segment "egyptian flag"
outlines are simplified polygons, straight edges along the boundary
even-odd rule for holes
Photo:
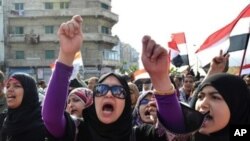
[[[169,43],[168,41],[168,45],[170,52],[170,59],[173,65],[175,65],[177,67],[186,66],[184,65],[189,65],[188,53],[187,49],[185,36],[184,32],[179,32],[181,33],[176,33],[172,34],[172,39]]]
[[[250,74],[250,40],[248,43],[248,47],[247,48],[244,56],[245,56],[242,67],[241,66],[240,74],[238,75]]]
[[[243,58],[243,54],[247,47],[248,46],[250,25],[250,5],[248,5],[233,21],[224,27],[215,32],[208,37],[196,52],[196,54],[200,61],[202,67],[203,67],[210,63],[213,57],[220,55],[219,54],[220,50],[223,50],[223,54],[228,53],[230,54],[229,62],[229,66],[241,66],[241,63]]]
[[[82,56],[80,51],[78,51],[75,55],[73,63],[73,68],[74,66],[73,70],[70,80],[72,80],[76,78],[77,78],[77,74],[81,71],[83,70],[83,65]],[[54,62],[50,64],[50,67],[53,72],[55,67],[55,62]]]
[[[70,80],[72,80],[76,78],[77,78],[77,74],[81,72],[79,71],[83,71],[83,63],[82,58],[81,51],[78,51],[75,55],[75,57],[73,63],[73,68],[74,66],[73,70]]]
[[[242,68],[241,74],[239,75],[250,74],[250,64],[245,64]]]

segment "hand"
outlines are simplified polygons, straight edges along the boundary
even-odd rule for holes
[[[142,55],[141,57],[144,68],[149,74],[152,82],[153,83],[153,87],[157,90],[169,90],[171,87],[171,82],[169,76],[169,71],[170,61],[168,53],[166,49],[161,46],[157,44],[156,44],[154,40],[152,40],[150,36],[144,36],[142,42],[143,47],[142,51]]]
[[[141,59],[144,66],[144,69],[151,75],[169,74],[169,68],[170,62],[168,58],[169,57],[168,54],[167,50],[162,47],[158,44],[156,44],[154,40],[149,36],[144,36],[142,42],[143,46]]]
[[[72,65],[74,58],[75,54],[79,51],[81,46],[82,46],[83,37],[82,28],[82,18],[78,15],[74,15],[71,20],[66,22],[67,23],[62,23],[60,27],[59,26],[58,34],[57,32],[60,42],[60,49],[58,61],[59,61],[67,65]]]
[[[210,73],[219,73],[224,71],[228,64],[227,63],[229,58],[229,54],[223,55],[223,53],[221,49],[220,52],[219,56],[214,57],[211,62],[210,64],[210,68],[209,69]]]

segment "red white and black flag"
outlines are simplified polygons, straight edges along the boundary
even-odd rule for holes
[[[177,67],[186,66],[184,65],[189,65],[188,52],[186,44],[186,41],[184,32],[179,32],[181,33],[173,33],[172,35],[172,39],[169,43],[168,41],[168,46],[170,50],[170,59],[173,65],[175,65]]]
[[[244,52],[247,50],[247,46],[250,45],[248,42],[249,42],[250,20],[250,5],[249,5],[244,9],[243,9],[239,15],[230,23],[224,27],[215,32],[208,37],[196,52],[197,57],[199,58],[200,62],[203,67],[210,63],[210,62],[214,57],[218,55],[220,50],[224,50],[223,51],[224,54],[229,53],[230,55],[229,62],[229,66],[244,66],[246,64],[250,64],[250,60],[246,60],[249,53],[249,52]],[[242,65],[242,62],[244,54],[245,53],[244,64]]]

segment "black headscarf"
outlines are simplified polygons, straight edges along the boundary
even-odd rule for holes
[[[29,131],[38,127],[43,127],[43,122],[42,122],[40,106],[37,89],[36,83],[34,79],[29,75],[24,73],[16,73],[9,77],[11,78],[9,79],[13,78],[19,81],[24,89],[24,93],[22,101],[20,106],[14,109],[12,109],[8,108],[7,116],[6,119],[3,124],[3,128],[2,130],[4,134],[10,136],[14,136]]]
[[[198,132],[197,137],[201,140],[207,140],[205,139],[214,140],[228,140],[229,138],[229,126],[234,124],[238,125],[245,124],[250,124],[250,94],[246,84],[243,79],[239,77],[234,75],[223,73],[219,73],[221,74],[216,74],[212,76],[207,79],[199,86],[199,90],[195,93],[194,98],[196,100],[192,101],[191,105],[194,109],[195,108],[195,104],[197,100],[197,95],[204,87],[209,85],[214,87],[224,99],[228,106],[231,114],[229,123],[226,127],[215,133],[213,133],[209,136],[200,135]]]
[[[127,94],[125,98],[125,106],[121,115],[118,119],[118,120],[113,123],[109,124],[105,124],[100,121],[99,120],[97,116],[95,107],[95,103],[94,103],[88,108],[83,111],[84,120],[83,125],[80,125],[79,129],[78,140],[93,141],[129,141],[129,139],[132,129],[132,120],[131,105],[131,101],[129,88],[127,83],[125,79],[123,78],[118,74],[113,73],[109,73],[104,75],[99,79],[98,83],[102,83],[104,80],[110,76],[112,76],[116,77],[124,88]]]

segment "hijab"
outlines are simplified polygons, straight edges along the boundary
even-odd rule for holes
[[[224,99],[228,106],[231,114],[230,119],[228,125],[224,128],[217,132],[213,133],[209,136],[202,135],[198,133],[196,139],[196,140],[200,139],[201,140],[229,140],[229,129],[230,125],[235,125],[250,124],[250,94],[246,84],[243,80],[243,79],[237,76],[229,74],[223,73],[219,73],[221,74],[217,74],[213,75],[200,84],[198,91],[195,93],[194,97],[196,100],[192,101],[191,105],[194,109],[198,94],[205,86],[213,86],[219,93]]]
[[[3,124],[3,133],[10,136],[13,136],[24,133],[24,132],[28,132],[33,129],[39,127],[43,127],[43,123],[42,121],[40,105],[38,95],[36,83],[34,79],[29,75],[24,73],[16,73],[12,75],[11,75],[9,79],[15,79],[19,81],[22,86],[24,90],[23,98],[20,106],[14,109],[12,109],[8,108],[7,116]]]
[[[100,77],[98,83],[102,83],[105,79],[111,76],[112,76],[116,77],[124,88],[127,94],[125,98],[125,106],[121,115],[114,123],[109,124],[105,124],[100,121],[99,120],[97,116],[95,107],[95,103],[94,103],[89,107],[88,108],[83,110],[84,120],[83,124],[81,125],[80,125],[79,129],[78,140],[93,141],[129,141],[129,139],[132,129],[132,120],[131,105],[131,101],[129,88],[127,83],[125,79],[120,76],[119,74],[113,73],[107,73]]]
[[[68,96],[69,99],[69,96],[74,95],[78,97],[84,104],[85,102],[85,108],[89,107],[93,102],[93,94],[92,90],[88,89],[89,88],[80,87],[78,88],[76,88],[71,91]]]
[[[134,127],[136,124],[136,126],[140,125],[144,123],[141,119],[139,111],[139,109],[141,105],[141,101],[147,97],[147,95],[151,95],[149,94],[153,95],[153,91],[152,90],[148,90],[148,91],[141,92],[143,93],[139,96],[136,104],[132,114],[133,116],[133,123]]]

